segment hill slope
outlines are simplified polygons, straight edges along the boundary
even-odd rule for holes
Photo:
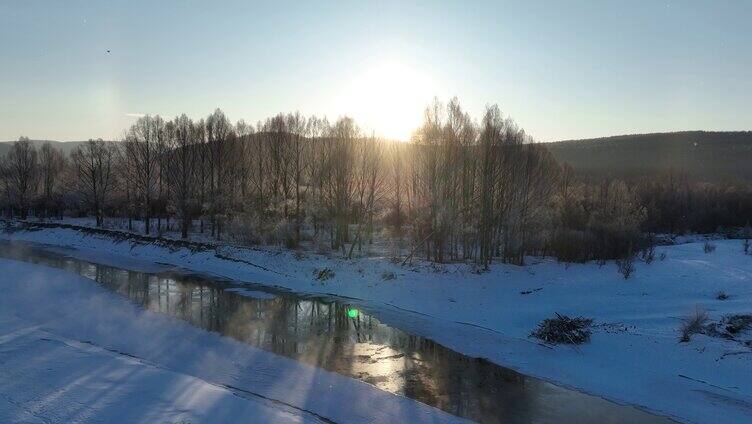
[[[63,142],[52,140],[30,140],[33,145],[38,149],[45,143],[47,142],[51,143],[53,147],[60,149],[66,154],[68,154],[85,141],[75,141]],[[4,156],[10,149],[14,141],[5,141],[0,143],[0,157]]]
[[[578,171],[597,176],[632,177],[657,174],[672,170],[685,173],[693,179],[705,181],[752,180],[752,131],[726,132],[687,131],[683,132],[628,135],[580,140],[569,140],[545,144],[557,160],[569,164]]]

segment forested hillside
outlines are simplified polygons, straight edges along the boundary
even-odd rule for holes
[[[687,131],[682,132],[627,135],[591,139],[562,141],[546,144],[550,151],[559,162],[571,165],[574,169],[591,175],[630,178],[658,174],[664,174],[669,171],[685,175],[690,179],[710,182],[731,181],[741,179],[748,181],[752,180],[752,131],[725,132]]]

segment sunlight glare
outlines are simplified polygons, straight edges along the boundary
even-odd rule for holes
[[[338,110],[346,111],[361,125],[367,136],[373,132],[376,136],[403,141],[408,141],[411,134],[420,124],[424,109],[436,94],[434,80],[417,69],[397,61],[386,61],[370,67],[346,84],[339,101]]]

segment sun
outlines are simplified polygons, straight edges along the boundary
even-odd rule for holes
[[[345,111],[353,117],[367,134],[373,133],[379,137],[403,141],[407,141],[412,133],[420,124],[425,108],[436,94],[433,80],[419,69],[398,61],[385,61],[369,67],[346,84],[340,97],[338,109]]]

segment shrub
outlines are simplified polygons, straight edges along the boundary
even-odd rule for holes
[[[667,256],[665,252],[662,252],[659,256],[659,260],[662,261],[664,261],[665,260]]]
[[[490,269],[484,265],[476,264],[474,263],[470,265],[470,272],[474,274],[479,275],[490,271]],[[566,266],[570,265],[567,261]]]
[[[571,318],[567,316],[556,313],[556,317],[544,319],[530,335],[548,343],[557,344],[561,343],[566,344],[581,344],[590,340],[591,333],[592,319],[580,317]]]
[[[737,340],[736,338],[739,334],[744,332],[752,327],[752,315],[748,314],[735,314],[724,316],[721,320],[704,326],[703,333],[713,337],[719,337],[731,340]]]
[[[650,244],[649,246],[642,251],[642,257],[643,261],[647,264],[649,264],[653,262],[655,257],[655,249],[653,244]]]
[[[618,272],[623,275],[624,279],[628,279],[636,270],[635,263],[635,259],[634,255],[629,255],[622,259],[617,261]]]
[[[381,275],[382,280],[389,281],[387,280],[392,280],[396,279],[396,276],[394,272],[390,271],[383,271]]]
[[[564,229],[559,229],[554,235],[550,243],[550,249],[553,255],[560,261],[567,263],[577,262],[582,263],[594,258],[595,242],[590,234],[582,230]]]
[[[708,254],[713,252],[716,248],[716,245],[708,241],[706,241],[703,246],[703,249],[704,253]]]
[[[314,278],[319,281],[325,281],[330,279],[334,277],[335,275],[334,271],[329,268],[324,268],[318,269],[318,268],[314,270]]]
[[[264,241],[263,236],[263,231],[256,227],[254,220],[252,216],[243,214],[244,215],[236,216],[226,222],[226,232],[232,241],[240,245],[251,246],[260,244]]]
[[[709,319],[707,312],[701,308],[697,307],[692,315],[684,319],[681,328],[680,326],[681,335],[680,342],[689,342],[692,335],[702,333],[705,331],[705,327]]]
[[[719,300],[726,300],[730,297],[723,291],[721,291],[716,294],[716,299]]]
[[[743,249],[745,254],[750,254],[750,240],[749,238],[745,238],[743,242]]]
[[[742,332],[752,327],[752,315],[746,314],[736,314],[724,317],[721,321],[722,326],[723,325],[726,332],[727,333],[732,336]]]
[[[330,256],[332,252],[330,243],[326,238],[321,235],[317,235],[319,236],[314,237],[312,242],[316,253],[320,255],[326,256]]]
[[[293,249],[298,247],[298,241],[294,224],[286,220],[281,220],[277,225],[275,229],[277,243],[281,242],[285,247],[289,249]]]

